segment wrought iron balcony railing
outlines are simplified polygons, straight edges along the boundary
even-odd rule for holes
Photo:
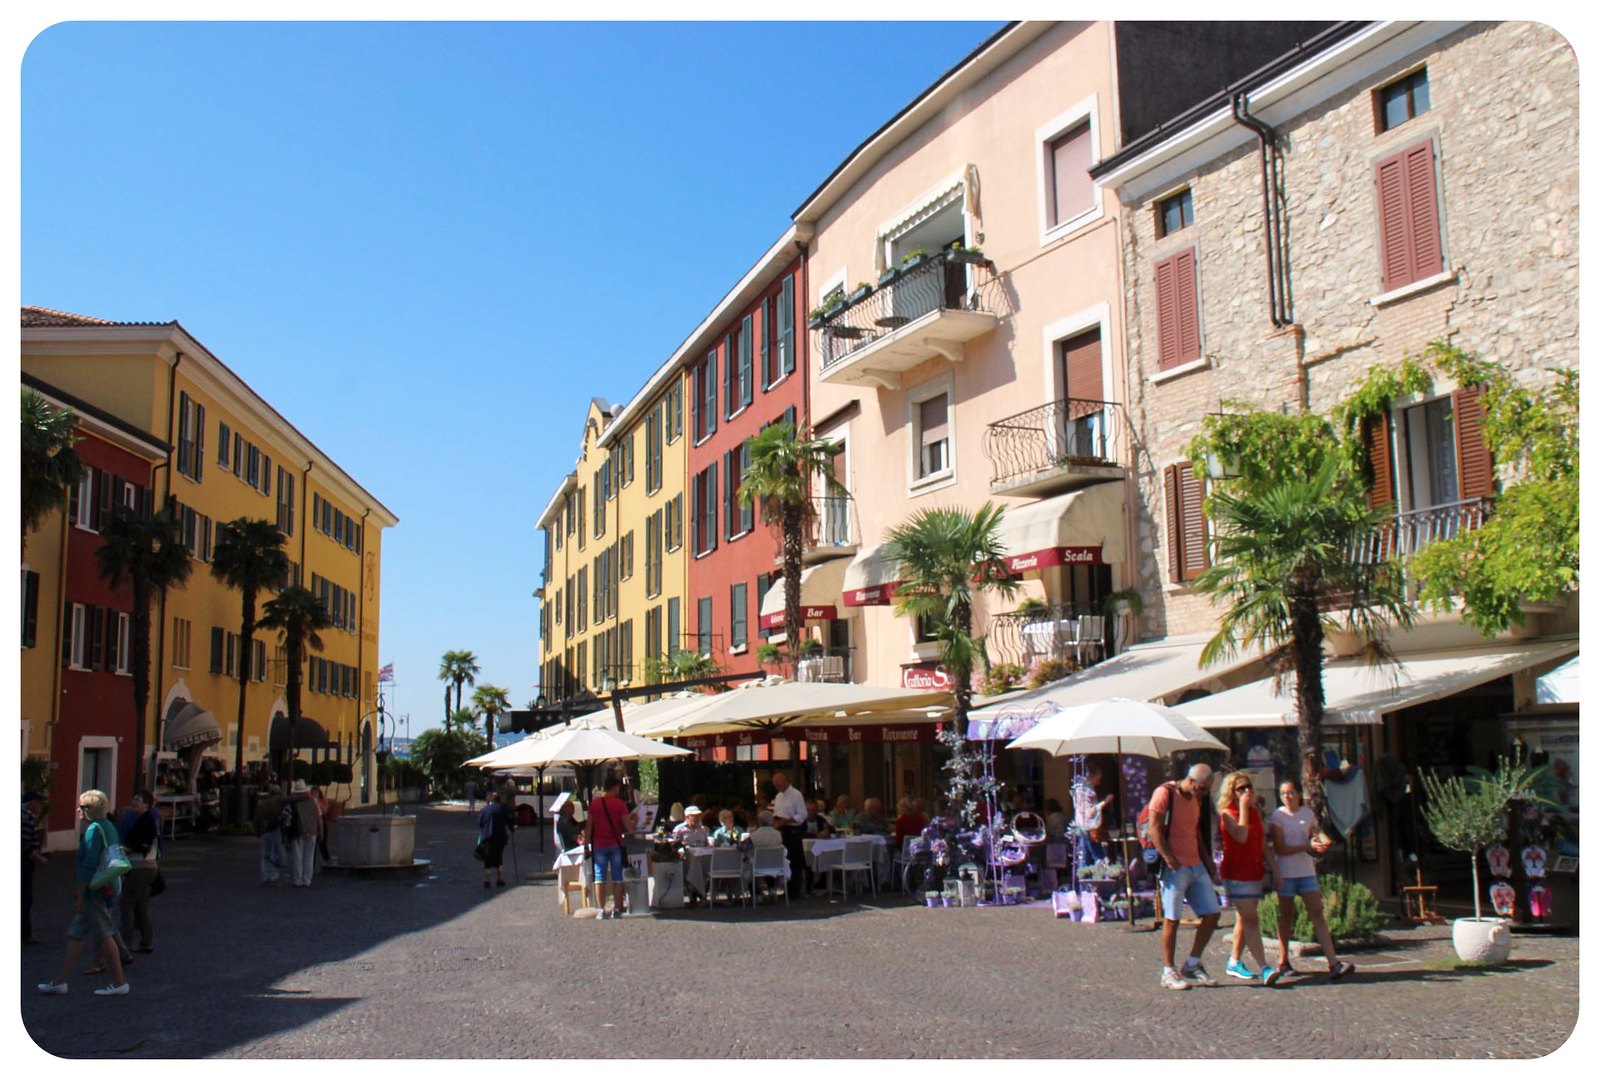
[[[993,264],[975,253],[947,250],[926,257],[870,290],[866,295],[844,300],[810,321],[811,329],[818,331],[820,364],[823,372],[917,319],[939,310],[992,310],[988,295],[995,280]]]
[[[1120,461],[1125,423],[1122,404],[1090,399],[1067,398],[1042,405],[989,425],[985,435],[984,451],[993,466],[993,484],[1024,479],[1052,470],[1078,466],[1116,466]]]
[[[1434,541],[1448,539],[1480,528],[1492,513],[1492,499],[1478,498],[1401,513],[1377,529],[1358,545],[1352,557],[1359,562],[1382,562],[1396,556],[1404,557],[1414,554]]]
[[[1102,611],[1091,605],[1068,605],[1050,605],[1046,608],[1000,613],[992,616],[988,630],[987,645],[991,663],[1006,663],[1028,668],[1040,661],[1069,661],[1080,668],[1104,659],[1111,651],[1112,629]]]
[[[795,664],[795,682],[853,682],[853,647],[826,647],[822,652],[809,654]]]
[[[848,547],[857,543],[859,532],[853,525],[854,509],[853,499],[847,495],[815,497],[812,501],[816,512],[805,539],[806,546],[810,548],[833,548]]]

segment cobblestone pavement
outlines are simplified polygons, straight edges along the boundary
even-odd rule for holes
[[[128,998],[93,998],[94,977],[74,976],[68,997],[44,997],[32,989],[59,965],[70,908],[70,858],[58,855],[37,881],[34,930],[45,942],[21,951],[21,1019],[40,1048],[67,1058],[510,1057],[832,1058],[1531,1057],[1555,1051],[1575,1028],[1578,998],[1578,938],[1518,937],[1511,968],[1488,973],[1455,970],[1446,927],[1392,932],[1382,948],[1354,954],[1358,974],[1330,985],[1315,957],[1302,962],[1310,974],[1275,990],[1239,983],[1178,993],[1159,989],[1158,941],[1153,933],[1057,920],[1044,908],[914,909],[895,897],[846,903],[814,899],[777,906],[600,922],[562,917],[531,830],[518,838],[519,884],[486,891],[470,851],[475,827],[463,808],[420,810],[417,854],[434,861],[428,877],[383,879],[322,873],[312,889],[270,888],[256,882],[254,839],[199,837],[171,844],[165,867],[170,889],[151,904],[158,932],[155,953],[137,957]],[[1222,974],[1221,939],[1210,949],[1211,971]]]

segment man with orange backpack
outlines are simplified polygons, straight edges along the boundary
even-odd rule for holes
[[[1192,765],[1183,781],[1162,783],[1151,798],[1147,814],[1150,838],[1162,861],[1160,884],[1163,921],[1161,933],[1164,966],[1160,984],[1170,990],[1187,990],[1192,984],[1217,985],[1199,960],[1218,923],[1220,913],[1209,840],[1209,796],[1213,771],[1205,764]],[[1176,938],[1184,900],[1200,920],[1191,951],[1181,971],[1175,965]]]

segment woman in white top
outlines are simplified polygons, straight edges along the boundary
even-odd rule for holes
[[[1279,897],[1278,937],[1281,951],[1279,970],[1282,975],[1296,974],[1289,960],[1289,940],[1295,921],[1295,896],[1299,896],[1313,925],[1317,939],[1327,960],[1331,980],[1337,980],[1354,972],[1354,965],[1338,958],[1324,911],[1313,856],[1326,851],[1327,841],[1318,830],[1315,815],[1303,803],[1299,783],[1291,779],[1280,784],[1279,795],[1282,804],[1273,813],[1269,824],[1277,876],[1276,887]]]

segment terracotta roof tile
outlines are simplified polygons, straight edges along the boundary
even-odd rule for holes
[[[120,322],[82,315],[36,306],[21,306],[21,328],[41,327],[132,326],[172,325],[168,322]]]

